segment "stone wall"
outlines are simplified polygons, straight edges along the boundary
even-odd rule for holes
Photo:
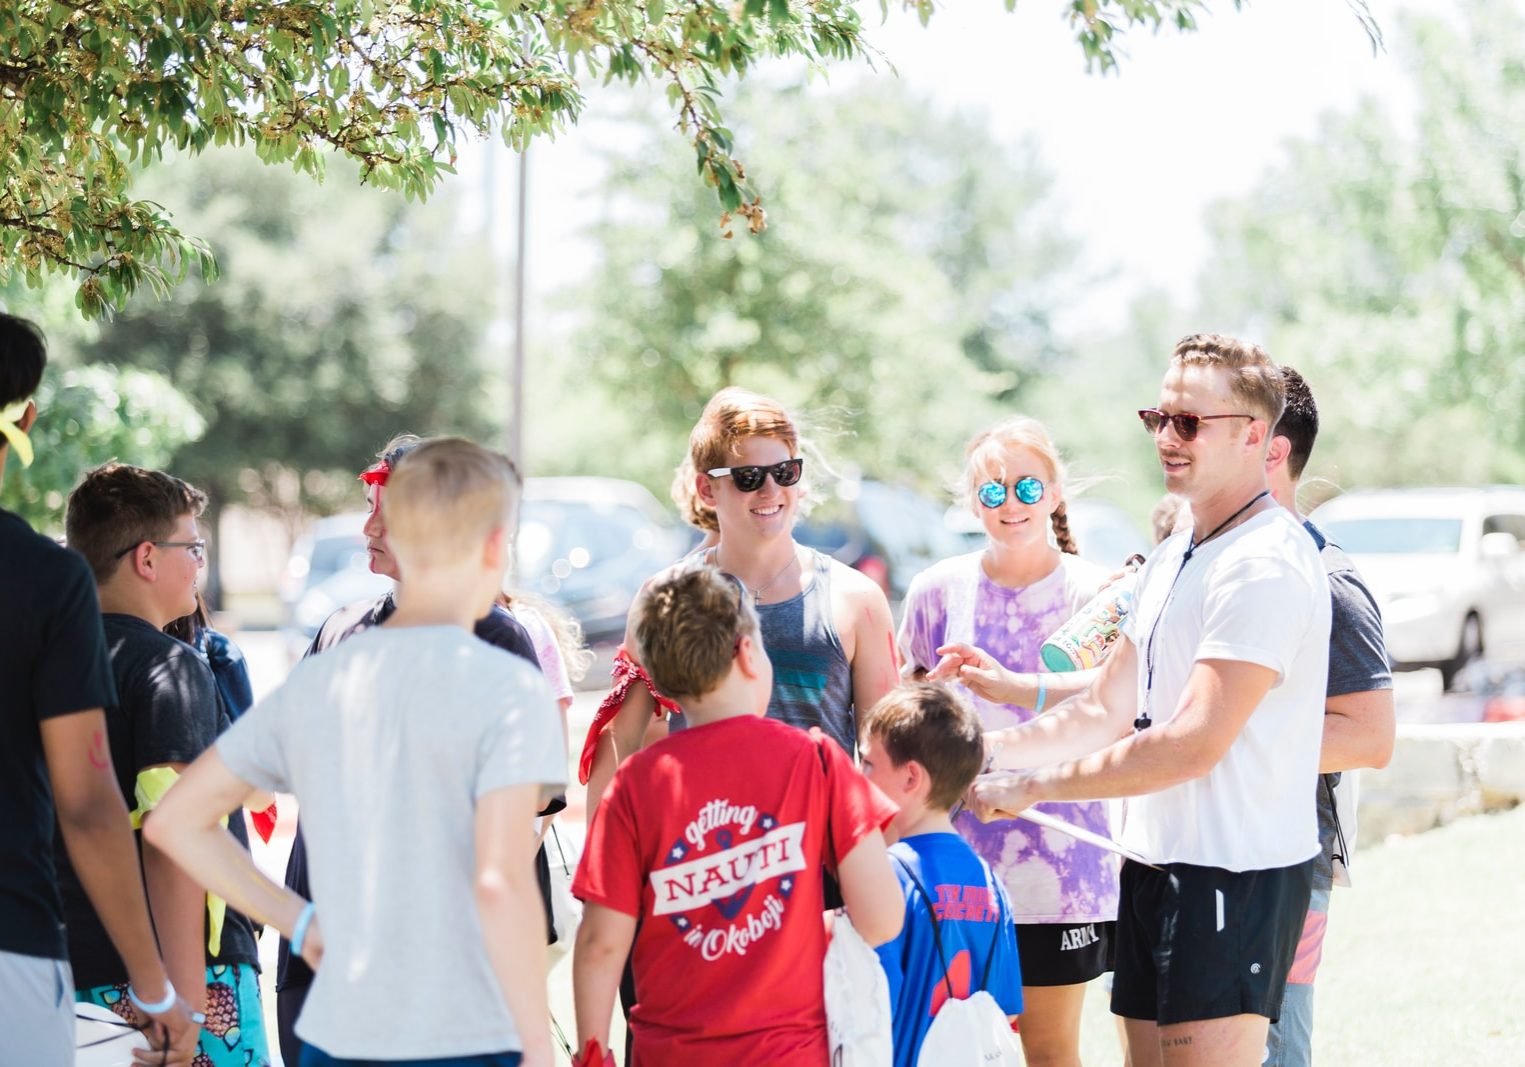
[[[1377,844],[1393,834],[1414,834],[1445,824],[1460,816],[1513,807],[1525,799],[1525,723],[1497,723],[1399,724],[1393,758],[1386,769],[1361,771],[1358,848]]]

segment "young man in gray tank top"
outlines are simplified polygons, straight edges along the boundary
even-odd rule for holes
[[[794,542],[792,531],[801,495],[804,460],[792,420],[776,402],[742,389],[728,387],[711,399],[690,438],[690,454],[694,469],[695,510],[715,521],[720,541],[702,557],[739,581],[753,598],[775,679],[767,716],[802,728],[819,727],[850,754],[855,751],[856,708],[869,708],[898,682],[891,613],[883,592],[866,576]],[[618,763],[662,734],[662,725],[652,726],[658,705],[649,686],[627,683],[611,695],[588,737],[592,765],[587,776],[590,817]],[[681,728],[681,722],[672,716],[669,728]]]

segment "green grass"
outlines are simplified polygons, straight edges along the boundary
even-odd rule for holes
[[[1525,807],[1502,814],[1467,818],[1437,830],[1358,851],[1353,888],[1334,890],[1324,955],[1317,982],[1314,1040],[1314,1062],[1323,1065],[1525,1067],[1525,834]],[[1088,995],[1083,1024],[1082,1056],[1088,1067],[1121,1062],[1105,994],[1095,982]]]

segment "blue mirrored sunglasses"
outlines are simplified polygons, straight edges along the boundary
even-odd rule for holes
[[[1045,484],[1036,477],[1029,476],[1020,479],[1011,486],[1017,499],[1024,504],[1033,505],[1041,500],[1045,491]],[[1005,484],[993,480],[983,484],[978,488],[977,496],[981,504],[988,509],[995,509],[1003,506],[1008,497],[1008,490]]]

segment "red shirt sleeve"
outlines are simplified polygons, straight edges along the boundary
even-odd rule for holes
[[[841,747],[823,736],[817,742],[823,752],[827,783],[826,794],[829,826],[828,857],[834,870],[836,861],[849,854],[856,845],[871,832],[886,828],[898,812],[897,807],[883,793],[858,771]]]
[[[606,791],[588,833],[580,863],[571,888],[572,894],[580,900],[597,904],[636,918],[641,916],[645,873],[642,868],[634,814],[630,802],[631,789],[623,773],[617,772]]]

